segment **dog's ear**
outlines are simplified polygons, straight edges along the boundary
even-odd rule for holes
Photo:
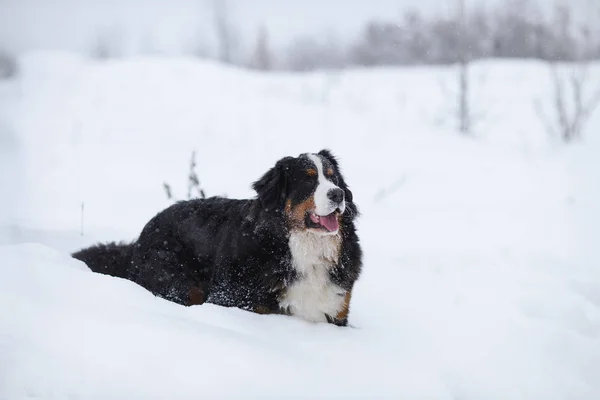
[[[283,208],[287,194],[287,183],[293,157],[285,157],[277,162],[275,166],[268,171],[258,180],[252,186],[257,193],[259,199],[266,210],[275,210]]]
[[[337,169],[338,167],[338,163],[336,158],[329,149],[323,149],[317,154],[325,158],[332,163],[335,168]]]
[[[344,180],[337,160],[330,150],[326,149],[322,149],[318,154],[328,160],[334,167],[337,172],[339,181],[338,184],[339,187],[344,190],[345,195],[345,199],[347,203],[353,203],[353,195]]]

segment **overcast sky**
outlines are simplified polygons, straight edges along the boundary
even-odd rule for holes
[[[168,53],[179,53],[197,45],[198,40],[210,48],[214,40],[212,22],[212,0],[0,0],[0,46],[16,52],[33,49],[61,49],[87,51],[98,36],[112,34],[121,36],[126,51],[136,52],[141,46]],[[375,18],[384,19],[395,19],[408,9],[415,9],[427,14],[448,14],[456,0],[227,0],[232,22],[239,28],[243,41],[247,44],[252,42],[258,26],[262,24],[268,28],[271,41],[275,46],[283,46],[299,35],[332,35],[341,40],[346,40],[356,35],[367,20]],[[576,0],[567,2],[574,4],[581,16],[595,14],[600,21],[600,0]],[[490,6],[502,0],[467,0],[468,5]],[[534,0],[547,10],[551,9],[558,0]]]

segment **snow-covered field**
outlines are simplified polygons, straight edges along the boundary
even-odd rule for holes
[[[475,139],[462,137],[453,131],[452,72],[449,68],[417,68],[265,75],[187,59],[152,58],[98,63],[69,54],[31,53],[21,59],[22,73],[16,81],[0,82],[0,245],[0,399],[45,398],[278,398],[600,399],[600,256],[596,247],[600,231],[600,112],[591,119],[583,142],[566,147],[548,138],[535,111],[535,101],[550,105],[547,69],[536,62],[479,62],[474,68],[473,108],[478,117]],[[92,273],[68,255],[71,251],[99,240],[133,240],[150,217],[169,204],[161,184],[169,181],[178,197],[184,197],[190,154],[196,149],[200,182],[209,195],[253,196],[249,185],[280,157],[326,148],[336,153],[363,214],[358,226],[365,253],[364,273],[355,289],[348,328],[308,323],[291,317],[259,315],[207,305],[185,308],[157,298],[131,282]],[[591,75],[600,83],[600,65],[595,65]]]

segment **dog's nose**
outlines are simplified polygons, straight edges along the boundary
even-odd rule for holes
[[[344,199],[344,194],[343,190],[339,188],[329,190],[327,195],[330,200],[334,203],[338,204],[341,203]]]

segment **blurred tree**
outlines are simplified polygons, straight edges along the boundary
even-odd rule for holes
[[[588,121],[600,104],[600,83],[590,72],[590,62],[593,58],[593,50],[596,45],[596,39],[591,33],[591,27],[583,23],[577,31],[573,30],[570,10],[563,5],[558,4],[555,10],[554,20],[556,29],[554,33],[553,51],[548,63],[550,79],[553,91],[549,105],[538,100],[535,105],[539,116],[544,124],[548,133],[554,137],[558,137],[565,142],[571,142],[580,139]],[[575,61],[567,66],[561,66],[556,62],[564,60]]]
[[[552,51],[550,55],[550,59],[554,60],[571,61],[576,59],[578,51],[573,35],[572,29],[572,16],[570,8],[565,4],[558,3],[555,5],[553,26],[555,27],[554,34],[554,39]]]
[[[123,55],[123,43],[122,36],[117,28],[111,28],[104,30],[97,35],[91,49],[91,57],[98,59],[108,59],[122,57]]]
[[[540,11],[536,3],[531,0],[506,0],[505,3],[497,7],[494,13],[493,42],[493,57],[516,58],[530,58],[535,55],[538,42],[539,24],[535,21],[540,21],[542,18]]]
[[[239,46],[239,36],[236,30],[233,26],[230,20],[230,11],[227,0],[213,0],[214,21],[218,50],[218,59],[224,63],[234,63],[234,54]]]
[[[467,28],[464,33],[468,38],[469,43],[467,48],[471,59],[477,59],[487,57],[491,57],[493,45],[491,19],[487,11],[481,6],[475,6],[472,11],[465,14]]]
[[[286,55],[287,57],[287,67],[292,70],[299,71],[314,69],[320,67],[321,65],[319,58],[320,51],[318,42],[315,39],[305,37],[299,38],[293,41],[289,47]]]
[[[409,11],[404,14],[402,29],[402,43],[406,50],[406,62],[412,64],[427,63],[431,63],[431,36],[429,35],[427,23],[417,11]]]
[[[327,38],[318,40],[310,37],[302,37],[293,41],[291,45],[287,48],[285,66],[291,70],[300,71],[312,70],[320,68],[323,69],[339,69],[349,64],[345,53],[340,47],[340,41],[330,34]]]
[[[458,119],[459,131],[464,134],[470,134],[472,128],[471,109],[469,101],[470,95],[469,67],[470,59],[469,49],[470,43],[466,28],[467,20],[465,0],[457,0],[457,13],[456,18],[458,29],[458,89]]]
[[[403,45],[402,34],[402,27],[398,24],[392,23],[370,22],[364,30],[362,35],[352,51],[352,58],[355,63],[362,66],[383,65],[398,65],[405,64],[408,57],[406,55],[406,49]]]
[[[250,65],[252,68],[265,71],[273,68],[273,57],[270,49],[269,42],[268,33],[267,29],[263,26],[261,26],[258,31],[257,39],[254,51],[251,60]]]
[[[407,11],[399,21],[369,21],[356,39],[345,50],[338,42],[333,46],[324,46],[321,39],[305,37],[292,42],[287,54],[287,67],[298,70],[354,65],[369,66],[384,65],[445,64],[464,63],[465,58],[470,61],[487,57],[506,58],[534,58],[546,60],[574,61],[586,44],[585,35],[574,35],[571,5],[566,2],[557,4],[551,16],[544,15],[536,0],[505,0],[487,8],[481,4],[466,10],[461,20],[457,19],[455,15],[447,16],[434,15],[426,17],[414,11]],[[588,36],[595,37],[586,53],[588,58],[600,58],[600,32],[590,29]],[[600,26],[597,22],[588,26]]]
[[[13,55],[6,51],[0,49],[0,79],[6,79],[11,78],[17,74],[18,70],[18,64],[16,59]]]
[[[535,104],[538,114],[544,124],[549,135],[559,138],[565,142],[571,142],[581,138],[584,129],[589,119],[600,104],[600,82],[593,82],[590,76],[588,62],[583,61],[575,65],[569,66],[567,70],[559,68],[552,60],[549,64],[550,77],[553,87],[553,91],[550,104],[546,105],[540,101]]]
[[[439,18],[432,21],[430,25],[430,33],[432,44],[431,54],[433,63],[449,64],[454,63],[459,61],[459,44],[460,40],[458,32],[456,19]]]

